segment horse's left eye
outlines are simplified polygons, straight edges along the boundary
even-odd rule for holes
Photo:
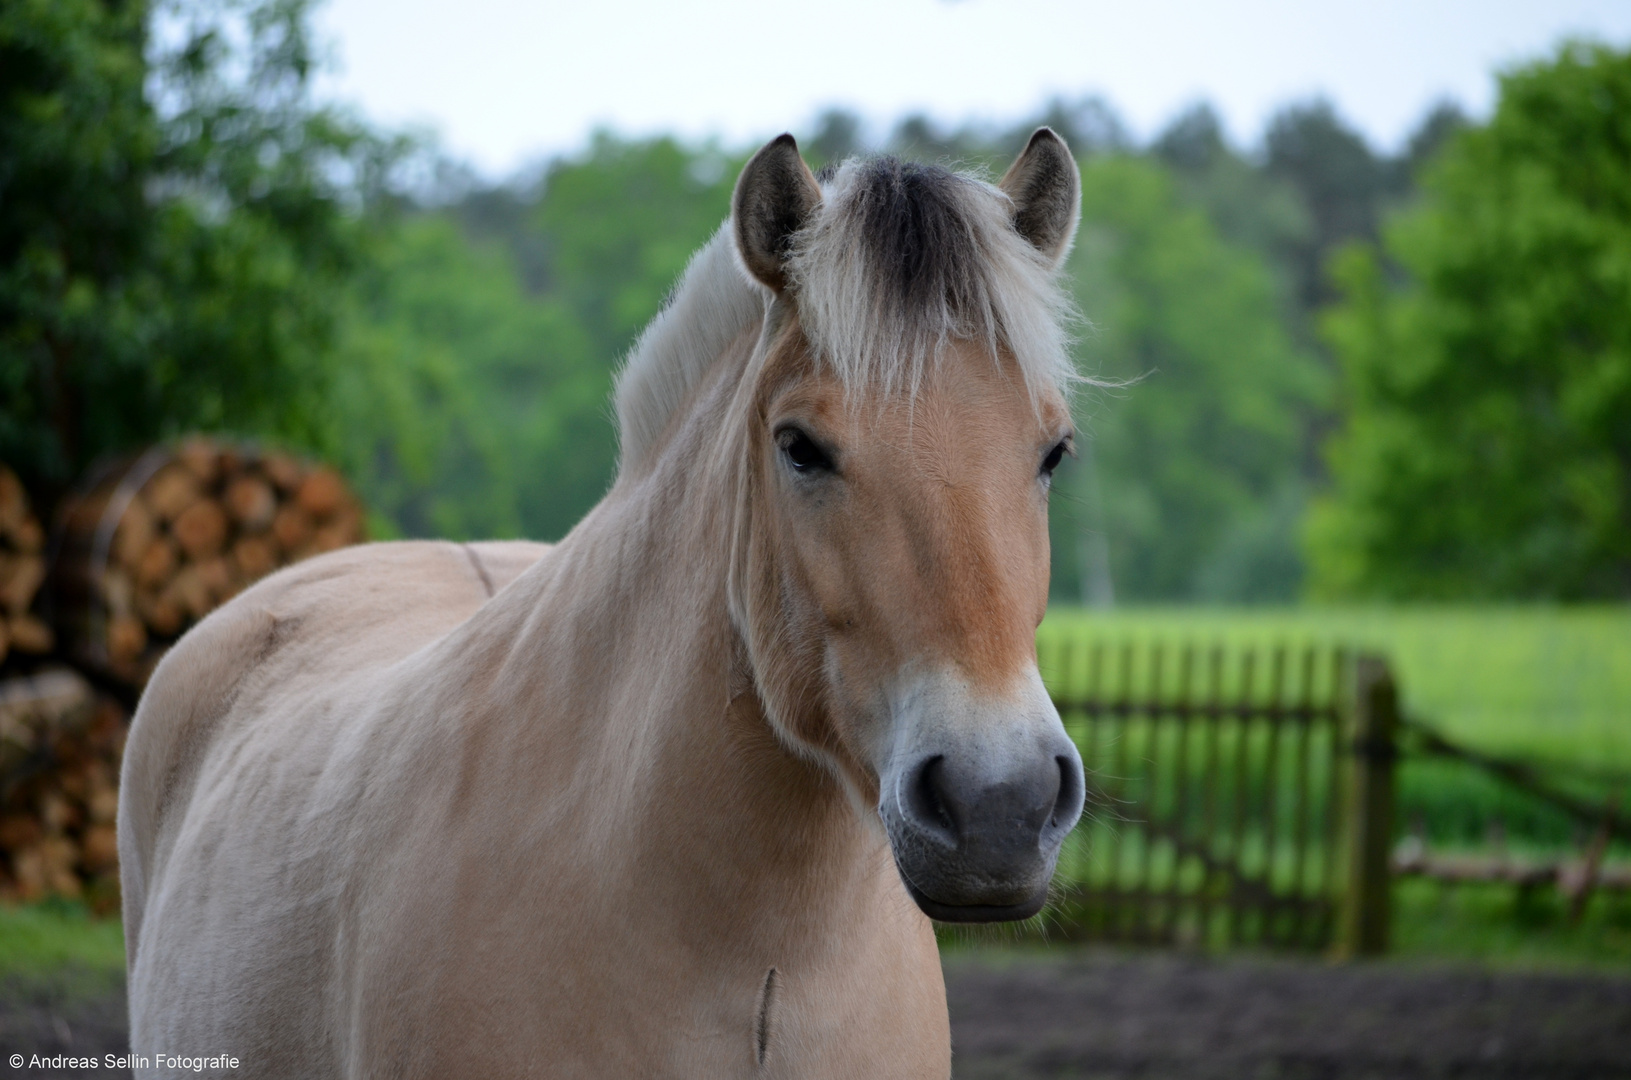
[[[1051,449],[1045,457],[1041,465],[1041,474],[1050,477],[1060,464],[1063,458],[1070,450],[1069,439],[1062,440]]]
[[[795,470],[801,473],[835,471],[831,459],[806,433],[794,427],[788,427],[777,434],[777,442],[785,457]]]

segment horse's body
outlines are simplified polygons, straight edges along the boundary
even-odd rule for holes
[[[998,362],[965,341],[871,413],[846,406],[857,386],[826,370],[792,312],[799,264],[748,226],[777,220],[752,199],[802,181],[761,169],[739,187],[734,230],[706,248],[619,386],[624,462],[610,495],[559,545],[414,543],[360,547],[309,561],[262,582],[195,627],[163,661],[142,701],[127,748],[120,817],[134,1052],[236,1056],[250,1076],[947,1076],[950,1048],[943,986],[929,918],[1013,918],[1035,911],[1061,837],[1081,808],[1080,770],[1039,690],[1029,634],[1039,614],[1033,456],[1059,440],[1060,408],[1004,340]],[[869,466],[866,432],[894,434],[902,469]],[[949,416],[968,443],[947,444],[938,424]],[[805,427],[847,456],[815,451]],[[834,523],[872,522],[858,538]]]

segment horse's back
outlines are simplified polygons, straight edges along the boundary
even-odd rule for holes
[[[354,547],[299,563],[259,583],[205,619],[179,641],[156,669],[133,721],[122,772],[119,832],[133,1024],[133,1036],[180,1037],[196,1032],[183,999],[159,1003],[157,1012],[143,1018],[143,986],[174,988],[176,972],[157,973],[185,960],[160,954],[187,951],[186,936],[210,931],[193,925],[188,890],[226,889],[255,855],[221,850],[226,818],[238,822],[234,840],[256,831],[253,820],[276,805],[305,827],[286,838],[267,833],[262,843],[282,846],[262,855],[269,873],[290,873],[306,862],[326,827],[307,804],[328,761],[343,749],[374,688],[398,664],[444,637],[547,552],[547,545],[518,542],[482,543],[405,542]],[[255,926],[306,925],[317,936],[327,932],[316,912],[255,912],[258,890],[250,888],[234,903]],[[229,973],[194,973],[186,974],[202,1008],[208,994],[254,995],[253,987],[210,988]],[[237,861],[239,873],[211,875],[228,860]],[[176,916],[150,926],[165,903]],[[277,1048],[262,1045],[262,1062],[280,1056]],[[332,882],[309,895],[340,887]]]

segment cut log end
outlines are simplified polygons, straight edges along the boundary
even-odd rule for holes
[[[64,559],[57,568],[62,581],[78,583],[64,601],[69,611],[63,625],[73,628],[69,654],[102,666],[105,673],[139,687],[166,647],[189,626],[263,576],[305,557],[363,540],[363,518],[357,503],[337,471],[278,452],[265,452],[197,437],[184,441],[148,476],[132,476],[131,465],[65,505],[61,514]],[[0,606],[5,602],[4,575],[0,575]]]

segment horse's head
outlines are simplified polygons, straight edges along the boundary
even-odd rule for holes
[[[918,906],[938,920],[987,921],[1028,917],[1043,905],[1060,846],[1083,809],[1083,766],[1038,675],[1033,638],[1048,596],[1047,505],[1051,475],[1074,438],[1062,386],[1069,377],[1054,276],[1075,232],[1080,180],[1058,136],[1042,128],[996,187],[937,168],[880,160],[847,162],[823,186],[807,170],[790,136],[769,143],[744,169],[733,202],[733,230],[740,261],[773,296],[742,401],[750,419],[731,599],[762,700],[784,741],[832,766],[882,817],[900,873]]]

